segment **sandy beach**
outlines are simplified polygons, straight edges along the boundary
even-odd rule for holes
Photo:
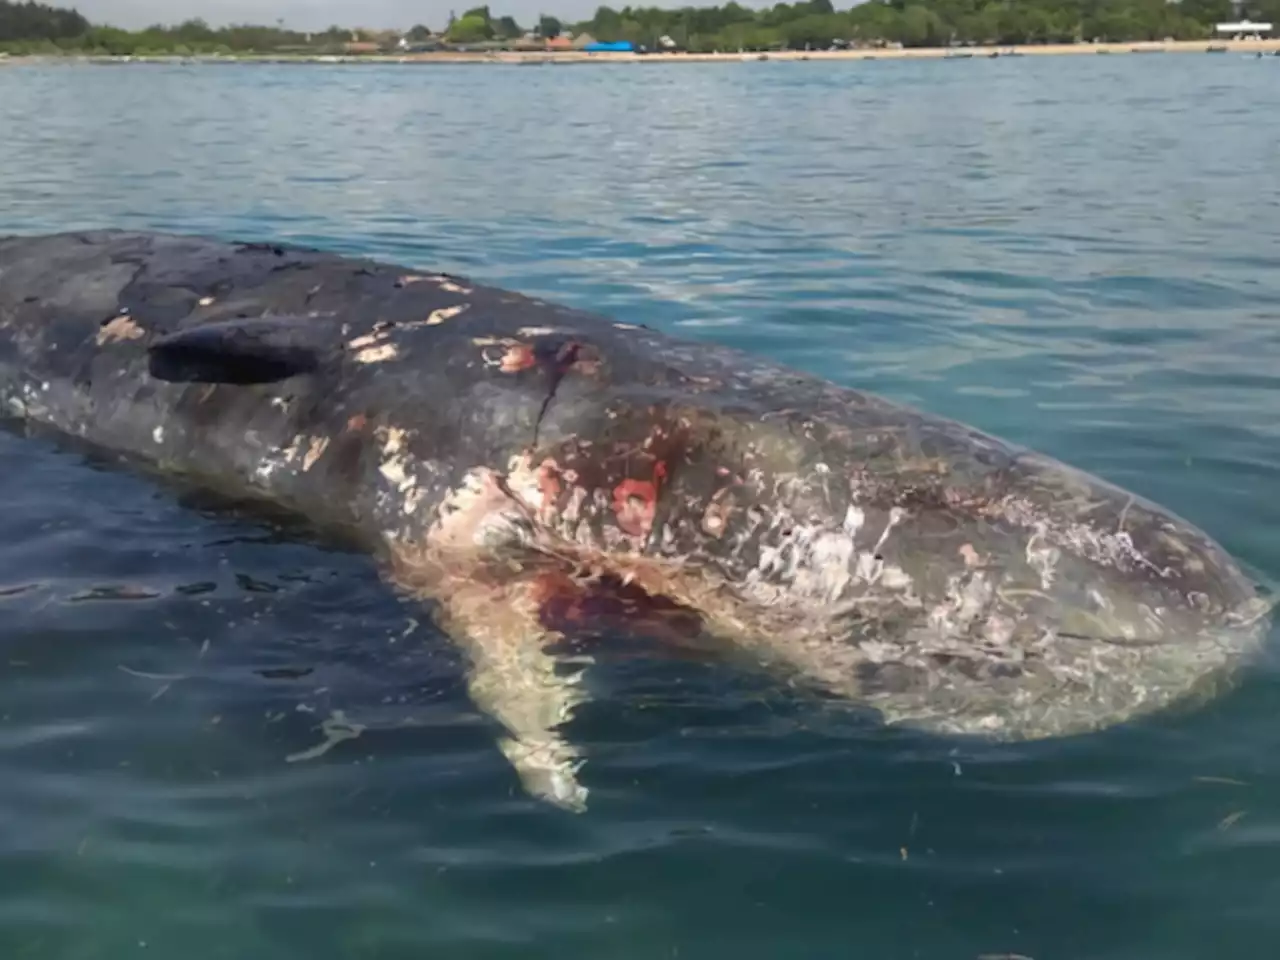
[[[127,57],[69,55],[62,57],[0,57],[0,65],[16,65],[67,60],[98,63],[179,62],[350,63],[559,65],[612,63],[663,64],[912,59],[979,59],[1014,56],[1186,53],[1280,54],[1280,38],[1255,40],[1214,40],[1026,45],[941,48],[875,48],[847,50],[689,53],[647,53],[560,51],[446,51],[412,54],[323,55],[319,54],[239,54],[235,55]]]

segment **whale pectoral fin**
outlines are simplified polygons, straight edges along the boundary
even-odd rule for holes
[[[210,323],[158,338],[148,346],[150,375],[163,381],[245,385],[271,383],[313,372],[320,366],[333,336],[333,329],[323,318],[300,316],[269,316]]]
[[[570,674],[561,672],[563,659],[547,653],[543,645],[529,635],[507,638],[485,633],[481,626],[479,638],[472,632],[469,645],[472,663],[467,679],[468,691],[478,707],[497,720],[509,732],[498,743],[529,794],[574,812],[585,811],[588,791],[576,777],[583,763],[579,749],[560,733],[558,728],[572,718],[575,708],[588,699],[581,685],[583,667]]]
[[[544,585],[536,574],[498,583],[460,573],[449,576],[445,589],[438,594],[441,601],[440,625],[468,656],[467,688],[475,705],[503,726],[506,732],[499,745],[529,794],[573,812],[585,811],[587,792],[576,777],[583,763],[580,752],[559,730],[589,698],[580,681],[591,659],[557,654],[550,649],[563,635],[542,625],[540,612]]]

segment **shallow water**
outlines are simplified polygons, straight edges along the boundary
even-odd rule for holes
[[[705,663],[632,661],[603,672],[602,697],[572,728],[589,752],[590,813],[574,818],[525,799],[462,688],[457,660],[420,610],[388,591],[364,557],[333,552],[41,441],[0,434],[0,958],[403,958],[416,957],[955,958],[1015,953],[1041,960],[1175,960],[1258,955],[1279,933],[1280,675],[1268,658],[1235,693],[1209,706],[1078,739],[974,750],[927,738],[821,723],[782,688]],[[0,68],[0,233],[130,226],[296,241],[448,271],[756,352],[973,423],[1079,465],[1162,502],[1208,530],[1269,584],[1280,579],[1280,131],[1280,61],[1191,56],[586,68],[60,67]],[[334,710],[364,731],[310,759]]]

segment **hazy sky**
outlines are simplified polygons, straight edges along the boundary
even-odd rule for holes
[[[56,6],[74,7],[92,21],[135,29],[155,23],[175,23],[197,15],[216,27],[230,22],[271,23],[282,17],[287,27],[304,30],[321,29],[333,24],[374,28],[407,28],[420,21],[434,29],[444,28],[451,8],[459,14],[484,0],[45,0]],[[521,25],[529,25],[541,11],[571,19],[587,19],[601,0],[495,0],[489,5],[494,16],[513,15]],[[682,0],[646,0],[646,5],[678,6]],[[760,6],[762,0],[745,0],[744,6]],[[617,0],[616,7],[626,6],[628,0]]]

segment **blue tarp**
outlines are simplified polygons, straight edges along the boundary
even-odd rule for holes
[[[631,42],[627,41],[603,42],[597,41],[584,45],[583,50],[587,52],[633,52],[634,46]]]

